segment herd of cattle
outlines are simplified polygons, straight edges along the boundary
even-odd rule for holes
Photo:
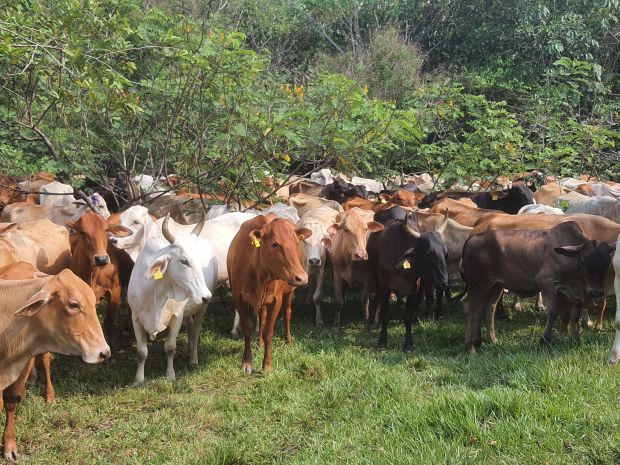
[[[144,203],[110,214],[104,195],[76,196],[72,188],[43,173],[23,179],[0,175],[0,381],[7,418],[4,436],[4,458],[17,459],[14,431],[15,404],[24,397],[27,379],[36,379],[36,366],[46,379],[46,402],[54,401],[49,352],[81,356],[86,363],[100,363],[112,355],[106,339],[114,341],[116,314],[125,288],[137,347],[136,385],[143,382],[149,341],[166,329],[167,378],[175,379],[173,359],[183,321],[188,333],[190,364],[198,364],[199,337],[208,304],[216,288],[230,286],[235,313],[232,335],[244,334],[243,371],[252,372],[251,338],[256,317],[260,347],[264,347],[263,370],[272,369],[271,342],[277,317],[283,312],[288,343],[291,339],[292,302],[296,288],[306,286],[316,311],[316,325],[325,324],[321,307],[325,276],[331,271],[336,304],[334,326],[339,327],[347,290],[359,285],[363,317],[369,330],[380,325],[379,348],[387,348],[391,296],[405,301],[405,351],[413,350],[412,327],[422,295],[426,298],[427,313],[436,299],[435,318],[442,319],[442,302],[456,283],[464,283],[464,337],[466,349],[474,353],[481,345],[481,325],[484,317],[489,341],[495,342],[494,318],[506,291],[514,292],[516,308],[519,296],[538,296],[539,308],[547,307],[548,321],[540,342],[550,344],[553,324],[559,315],[562,329],[578,336],[581,324],[589,324],[588,309],[597,312],[596,329],[602,328],[606,297],[620,293],[620,254],[613,260],[620,232],[620,184],[584,178],[546,179],[536,172],[478,184],[477,190],[439,190],[439,181],[426,174],[399,181],[392,190],[371,179],[338,177],[323,169],[308,179],[292,179],[277,191],[278,203],[238,212],[246,203],[212,205],[219,198],[166,188],[149,176],[136,176],[131,185]],[[616,336],[609,361],[620,359],[620,303],[616,315]],[[103,330],[96,313],[96,304],[107,297]]]

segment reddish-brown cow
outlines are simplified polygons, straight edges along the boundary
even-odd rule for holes
[[[273,214],[258,216],[244,223],[231,243],[227,258],[227,265],[235,308],[239,314],[245,341],[245,345],[242,366],[246,373],[252,373],[252,355],[251,346],[252,324],[248,316],[248,305],[252,308],[255,314],[261,316],[261,339],[264,343],[264,351],[263,369],[269,372],[272,368],[271,343],[276,319],[284,302],[288,328],[291,311],[290,307],[295,287],[307,284],[308,276],[300,263],[299,252],[300,241],[310,236],[312,232],[305,228],[296,229],[294,223],[287,219],[282,219]]]
[[[121,282],[119,262],[119,251],[113,247],[108,246],[108,232],[118,237],[125,237],[132,234],[131,230],[121,225],[109,225],[104,218],[89,210],[78,221],[67,222],[67,226],[77,232],[72,237],[72,246],[73,254],[71,264],[71,270],[91,286],[98,301],[108,294],[109,300],[105,313],[104,328],[108,338],[112,334],[116,312],[121,301]]]

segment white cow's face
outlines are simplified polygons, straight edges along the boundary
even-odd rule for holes
[[[140,244],[136,243],[141,240],[143,236],[135,233],[141,230],[150,219],[148,209],[142,206],[132,206],[120,215],[119,223],[123,226],[133,231],[134,234],[123,238],[117,237],[113,237],[110,242],[118,249],[126,249]]]
[[[195,235],[192,234],[176,238],[175,242],[164,249],[164,253],[155,259],[150,265],[147,271],[147,279],[164,279],[171,287],[171,298],[177,301],[181,301],[187,299],[191,300],[194,304],[207,303],[212,295],[206,284],[202,270],[202,256],[196,256],[196,250],[202,250]]]
[[[301,263],[305,270],[309,271],[313,269],[318,269],[325,264],[327,251],[325,246],[322,242],[324,237],[328,237],[328,234],[323,229],[321,225],[317,223],[309,223],[302,226],[311,230],[312,234],[309,238],[305,238],[300,244],[301,250]]]

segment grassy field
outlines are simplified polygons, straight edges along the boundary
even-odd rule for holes
[[[228,338],[231,319],[225,305],[216,297],[202,333],[199,369],[188,370],[186,336],[181,337],[176,362],[178,380],[172,384],[163,379],[165,360],[162,339],[151,344],[146,369],[147,382],[140,388],[131,387],[136,363],[133,333],[114,345],[116,362],[113,366],[88,366],[76,358],[56,356],[52,368],[58,400],[53,406],[44,403],[38,386],[18,408],[17,435],[22,464],[318,464],[339,463],[362,464],[620,464],[620,368],[605,363],[613,338],[613,306],[602,333],[587,331],[579,342],[557,335],[552,349],[541,349],[536,345],[546,317],[527,306],[525,311],[498,323],[498,345],[484,345],[482,353],[474,357],[464,354],[460,304],[449,307],[446,322],[423,322],[414,328],[414,354],[402,353],[404,328],[399,320],[392,323],[388,351],[375,351],[377,333],[367,333],[358,319],[361,311],[355,299],[347,305],[342,333],[313,327],[313,312],[297,303],[293,325],[294,345],[285,345],[281,321],[274,349],[274,373],[245,375],[240,370],[242,341]],[[255,366],[260,367],[262,356],[255,344]],[[329,302],[324,308],[328,320],[334,313]]]

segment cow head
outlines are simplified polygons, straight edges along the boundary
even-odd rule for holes
[[[400,262],[397,264],[397,268],[402,268],[415,267],[416,274],[433,283],[433,286],[439,289],[444,289],[448,287],[448,273],[447,269],[448,251],[443,239],[443,235],[448,222],[448,216],[447,212],[441,224],[435,231],[429,232],[420,232],[420,228],[417,215],[413,212],[409,212],[405,220],[405,228],[407,232],[412,238],[416,239],[415,245],[406,251]]]
[[[302,265],[306,270],[311,269],[318,269],[325,264],[327,252],[325,245],[323,243],[323,239],[328,237],[328,233],[320,222],[306,222],[304,225],[312,232],[310,237],[304,237],[300,244]]]
[[[366,250],[367,238],[369,233],[382,231],[384,227],[382,224],[375,221],[366,221],[354,208],[338,214],[336,218],[336,222],[328,228],[328,233],[333,237],[324,239],[323,242],[330,250],[335,240],[336,235],[342,257],[355,262],[368,260],[368,254]]]
[[[381,193],[378,197],[382,203],[386,203],[390,202],[402,206],[414,208],[416,207],[416,198],[413,193],[401,188],[396,190],[393,194],[385,193]]]
[[[19,317],[36,319],[38,323],[49,337],[45,338],[46,344],[45,351],[52,351],[67,355],[81,355],[83,360],[88,363],[98,363],[110,357],[110,348],[105,340],[99,320],[96,313],[96,299],[93,291],[88,285],[69,270],[65,269],[57,275],[45,279],[43,286],[26,301],[14,314]]]
[[[307,285],[308,277],[300,262],[298,249],[301,242],[312,236],[312,231],[306,228],[295,228],[295,224],[288,219],[276,218],[261,227],[250,231],[248,239],[258,251],[262,262],[270,274],[294,286]]]
[[[580,245],[574,246],[569,246],[555,247],[554,251],[561,255],[579,260],[579,275],[585,280],[585,290],[593,300],[600,300],[605,296],[604,287],[606,277],[612,260],[612,256],[616,248],[616,244],[609,244],[594,240],[588,240]]]
[[[133,246],[138,239],[138,233],[147,223],[152,221],[147,208],[140,206],[133,206],[122,212],[119,218],[119,224],[133,232],[133,234],[122,237],[115,236],[113,232],[109,232],[109,242],[115,247],[119,249],[125,249]]]
[[[66,225],[78,235],[75,252],[77,254],[84,254],[90,258],[91,266],[103,266],[110,263],[110,259],[107,253],[108,239],[108,233],[121,237],[130,236],[133,232],[129,229],[121,225],[109,225],[105,219],[99,215],[89,210],[76,221],[66,221]]]
[[[205,222],[203,221],[196,225],[191,234],[178,237],[174,237],[169,230],[168,223],[171,216],[167,215],[162,225],[162,234],[170,245],[161,249],[161,254],[149,263],[145,273],[146,280],[161,280],[162,284],[170,286],[170,297],[177,301],[189,299],[195,304],[207,303],[212,296],[211,291],[207,288],[202,269],[202,255],[195,253],[200,246],[197,241],[201,241],[199,236]]]

